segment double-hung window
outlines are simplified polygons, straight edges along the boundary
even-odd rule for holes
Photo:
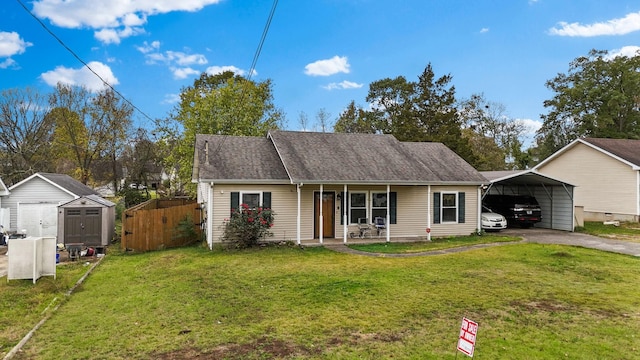
[[[367,192],[350,192],[350,223],[355,224],[359,223],[359,219],[363,219],[367,218]]]
[[[387,198],[387,192],[381,193],[373,192],[371,195],[371,214],[372,212],[371,221],[375,220],[375,218],[380,217],[386,220],[388,203]]]
[[[457,222],[458,206],[457,193],[446,193],[442,192],[442,205],[441,210],[442,218],[441,216],[443,222]]]
[[[241,192],[241,204],[245,204],[247,205],[249,209],[256,209],[262,206],[262,193],[260,192]]]

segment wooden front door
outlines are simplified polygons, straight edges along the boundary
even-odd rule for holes
[[[323,234],[323,238],[335,238],[335,192],[323,192],[322,197],[322,201],[320,201],[320,192],[314,192],[314,238],[320,238],[320,226],[322,226]],[[323,221],[320,225],[320,208],[322,205],[322,211]]]

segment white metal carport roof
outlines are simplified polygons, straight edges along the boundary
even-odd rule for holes
[[[534,196],[540,204],[542,211],[542,221],[534,226],[535,227],[569,231],[573,231],[575,227],[575,220],[573,196],[574,185],[565,182],[542,174],[534,170],[521,170],[517,171],[492,171],[480,172],[490,181],[482,196],[487,194],[528,195]]]

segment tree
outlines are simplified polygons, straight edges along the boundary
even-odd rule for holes
[[[607,51],[591,50],[587,56],[581,56],[572,61],[566,74],[560,74],[546,82],[546,86],[555,93],[553,98],[544,102],[544,107],[550,109],[547,114],[542,115],[543,124],[536,134],[536,140],[543,158],[553,153],[577,138],[585,136],[594,137],[640,139],[640,54],[631,57],[625,56],[610,56]]]
[[[363,108],[355,105],[355,101],[352,101],[340,115],[334,126],[334,132],[343,133],[376,133],[378,129],[372,113],[363,109]]]
[[[316,114],[316,119],[319,126],[321,132],[326,132],[326,131],[329,126],[328,122],[330,117],[331,117],[331,114],[327,112],[325,108],[320,108]]]
[[[115,155],[116,149],[123,140],[130,124],[132,109],[128,104],[116,97],[111,89],[106,88],[96,94],[92,94],[86,88],[59,84],[50,96],[49,104],[52,109],[48,115],[55,124],[53,144],[54,152],[61,161],[67,160],[66,165],[72,168],[67,168],[65,172],[78,178],[83,184],[87,184],[91,177],[91,168],[94,162],[108,154]],[[63,168],[64,163],[59,162],[58,166]]]
[[[522,144],[521,139],[527,130],[527,127],[523,121],[510,118],[506,113],[505,105],[498,103],[489,101],[485,99],[484,94],[474,94],[468,99],[462,101],[458,112],[464,127],[470,129],[479,136],[489,138],[494,144],[491,148],[495,148],[502,152],[502,160],[498,161],[491,165],[485,163],[483,170],[523,169],[523,165],[528,168],[529,162],[524,158],[526,153],[521,150]],[[482,149],[475,149],[475,156],[483,157],[484,155],[476,151],[482,151]]]
[[[50,147],[50,143],[53,130],[53,124],[50,117],[46,117],[46,97],[31,88],[23,89],[9,89],[0,91],[0,171],[2,175],[2,180],[8,185],[13,184],[36,172],[52,171]]]
[[[180,101],[169,120],[170,125],[159,129],[171,138],[176,139],[176,147],[168,159],[170,167],[176,167],[178,174],[178,179],[182,185],[190,184],[193,161],[195,134],[212,134],[231,135],[264,136],[268,130],[278,128],[283,118],[282,112],[274,106],[270,80],[255,82],[228,71],[221,74],[211,75],[204,73],[190,86],[183,89],[180,95]],[[214,149],[214,151],[221,151],[224,149]]]

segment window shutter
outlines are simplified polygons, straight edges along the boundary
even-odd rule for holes
[[[459,194],[458,192],[458,223],[465,223],[465,194],[464,192],[460,192]]]
[[[263,192],[262,197],[262,207],[264,208],[271,209],[271,192]]]
[[[346,200],[346,196],[344,192],[340,192],[340,225],[344,225],[344,215],[346,210],[345,208]]]
[[[433,214],[433,223],[435,224],[439,224],[440,222],[440,193],[438,192],[434,192],[433,197],[433,209],[434,207]]]
[[[388,201],[389,208],[390,224],[397,224],[397,193],[395,192],[390,192],[389,195],[389,203]]]
[[[231,199],[230,212],[231,216],[233,214],[235,210],[238,210],[240,204],[239,203],[239,192],[231,192]]]

